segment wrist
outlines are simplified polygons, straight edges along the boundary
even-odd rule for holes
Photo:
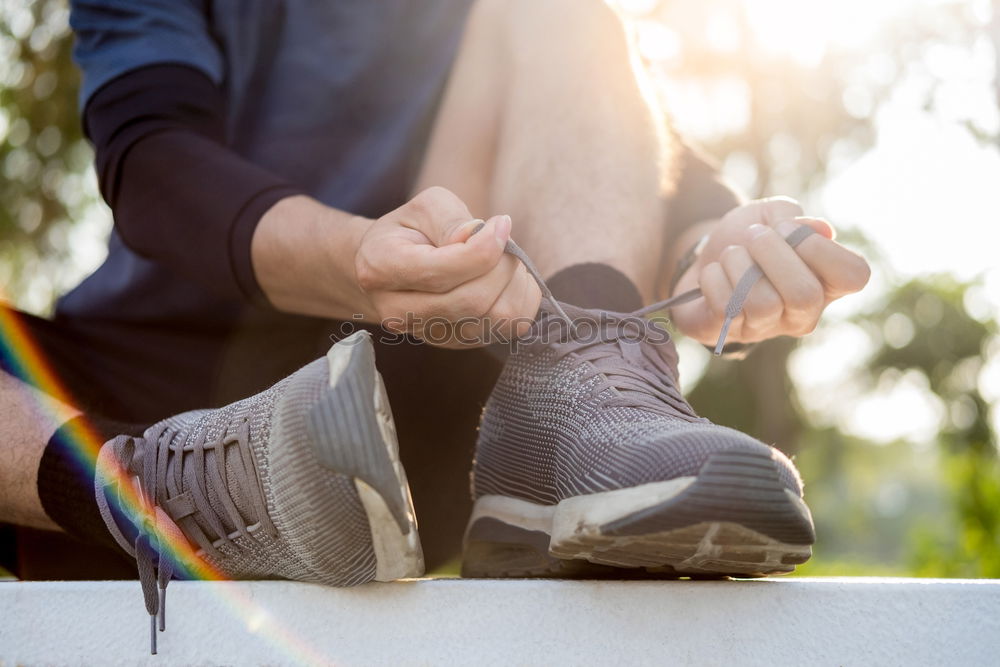
[[[360,241],[372,221],[324,205],[310,197],[296,196],[280,200],[263,215],[255,231],[251,245],[253,267],[260,287],[275,308],[288,312],[330,318],[351,319],[354,314],[371,314],[370,304],[357,284],[353,261]]]
[[[363,238],[376,220],[358,215],[352,215],[346,220],[340,220],[333,216],[323,224],[338,227],[335,239],[331,239],[333,244],[330,249],[336,274],[341,282],[339,288],[341,297],[350,307],[352,319],[355,315],[363,315],[364,321],[373,322],[377,321],[374,305],[364,289],[360,287],[357,275],[357,257]]]

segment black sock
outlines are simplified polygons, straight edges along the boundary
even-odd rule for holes
[[[37,489],[43,508],[48,516],[67,533],[83,541],[118,548],[105,524],[98,508],[94,486],[95,472],[91,463],[85,462],[83,451],[73,437],[73,431],[86,423],[96,431],[104,442],[120,434],[136,436],[141,435],[146,427],[94,417],[79,416],[63,424],[48,441],[39,464],[37,479]]]
[[[592,309],[596,308],[620,312],[630,312],[640,309],[643,305],[640,293],[636,286],[622,273],[608,265],[596,263],[584,263],[570,266],[559,271],[546,282],[556,299],[583,308]]]
[[[596,308],[618,312],[631,312],[639,309],[644,305],[639,290],[625,275],[608,265],[596,263],[581,263],[562,269],[545,282],[557,300],[583,308],[594,309]],[[510,351],[510,344],[497,343],[487,347],[488,352],[501,361],[506,361]]]

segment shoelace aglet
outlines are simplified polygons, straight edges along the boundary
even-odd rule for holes
[[[166,589],[165,587],[159,587],[159,607],[158,611],[159,625],[159,631],[165,631]]]
[[[755,264],[747,269],[735,286],[734,291],[726,308],[726,315],[714,353],[716,356],[720,356],[723,352],[731,323],[743,310],[743,305],[754,285],[765,275],[759,265]],[[816,232],[810,227],[806,225],[800,225],[784,239],[792,248],[796,248],[804,240]]]
[[[156,614],[150,614],[150,649],[151,655],[157,655],[157,626],[156,622],[157,616]]]
[[[717,343],[714,349],[714,356],[720,356],[723,352],[728,334],[729,329],[733,320],[732,316],[727,316],[724,321]]]

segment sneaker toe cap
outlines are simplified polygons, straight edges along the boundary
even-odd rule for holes
[[[624,485],[630,486],[682,477],[697,476],[703,467],[714,454],[740,452],[762,455],[771,459],[782,484],[797,495],[802,495],[802,483],[798,472],[788,457],[779,450],[736,430],[706,422],[675,426],[658,432],[654,430],[643,434],[627,447],[614,447],[609,454],[609,460],[614,462],[608,471]]]

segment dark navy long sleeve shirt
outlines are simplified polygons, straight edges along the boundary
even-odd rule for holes
[[[328,205],[375,218],[402,204],[408,196],[459,41],[470,0],[72,0],[70,21],[76,35],[75,57],[84,74],[80,101],[87,133],[95,145],[101,192],[114,210],[115,222],[106,263],[57,304],[57,318],[205,329],[230,326],[235,319],[268,321],[285,316],[268,310],[253,275],[249,246],[258,218],[279,198],[303,192]],[[690,153],[675,206],[677,218],[706,218],[726,212],[737,198],[717,181],[716,172]]]

